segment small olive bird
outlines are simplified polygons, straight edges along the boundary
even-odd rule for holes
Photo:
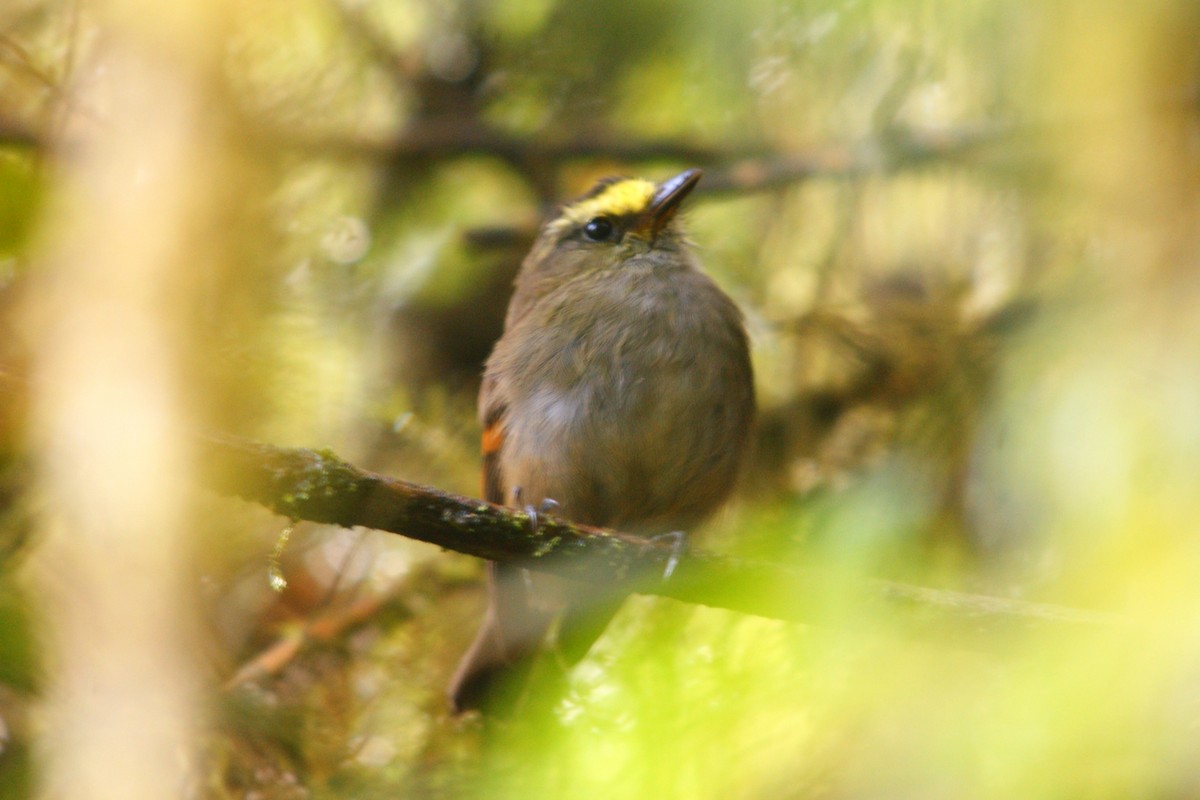
[[[701,177],[701,170],[690,169],[657,185],[641,179],[606,178],[544,226],[518,275],[502,335],[487,362],[480,395],[484,490],[487,500],[527,509],[535,520],[538,508],[581,523],[650,536],[688,530],[713,512],[730,494],[748,445],[755,409],[752,371],[742,315],[733,301],[698,268],[675,214]],[[448,690],[454,710],[494,710],[510,704],[550,626],[558,619],[554,648],[562,662],[569,665],[582,658],[620,605],[620,595],[494,562],[489,565],[489,605],[478,635],[462,660]]]

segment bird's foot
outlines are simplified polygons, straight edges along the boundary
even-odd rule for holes
[[[512,505],[522,510],[530,520],[531,533],[537,533],[540,525],[540,516],[556,514],[561,508],[561,504],[556,500],[549,498],[544,498],[536,507],[532,504],[523,503],[523,489],[519,486],[512,489]]]

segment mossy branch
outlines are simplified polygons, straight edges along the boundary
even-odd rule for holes
[[[1120,623],[1113,616],[1097,612],[928,588],[843,574],[833,576],[792,566],[734,558],[694,549],[684,554],[670,580],[660,578],[671,555],[671,544],[543,516],[535,531],[526,515],[507,508],[359,469],[327,451],[283,448],[231,437],[204,438],[208,485],[216,491],[259,503],[289,518],[350,527],[359,526],[397,534],[489,560],[520,563],[525,567],[587,582],[788,621],[813,622],[833,599],[843,604],[881,604],[905,609],[905,618],[918,625],[932,624],[988,634],[1004,629],[1037,626],[1112,626]]]

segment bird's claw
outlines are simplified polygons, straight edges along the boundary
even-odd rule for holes
[[[538,506],[523,503],[523,489],[519,486],[512,489],[512,505],[522,510],[529,519],[531,532],[537,534],[540,524],[540,515],[549,515],[557,513],[561,508],[561,504],[556,500],[544,497]]]

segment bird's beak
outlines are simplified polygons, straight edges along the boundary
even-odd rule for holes
[[[702,176],[702,170],[693,167],[661,183],[655,192],[641,218],[638,225],[639,232],[645,234],[652,243],[675,216],[681,203],[694,188]]]

